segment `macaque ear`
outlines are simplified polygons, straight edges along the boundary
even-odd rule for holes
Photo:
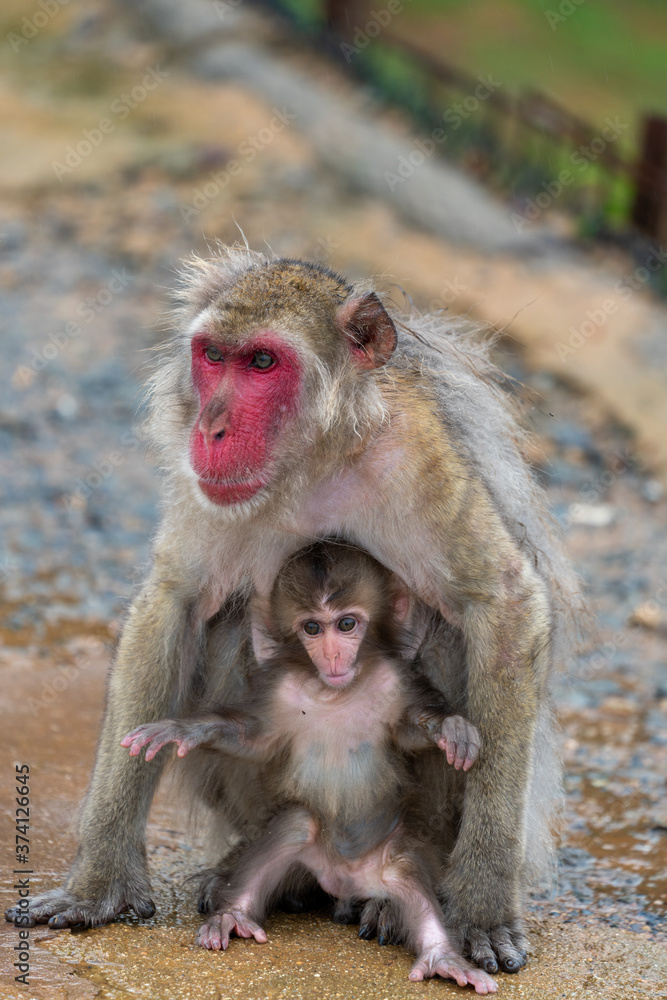
[[[407,590],[401,587],[402,588],[397,589],[394,599],[394,612],[397,618],[402,624],[405,623],[410,607],[410,600]]]
[[[397,341],[397,333],[393,322],[377,295],[371,292],[361,297],[345,302],[338,312],[337,318],[341,328],[350,343],[352,356],[357,366],[363,369],[374,369],[386,364],[395,349]]]

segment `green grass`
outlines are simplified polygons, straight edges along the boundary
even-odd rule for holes
[[[395,34],[417,41],[452,64],[476,76],[490,73],[510,90],[540,89],[572,111],[598,128],[609,115],[629,124],[623,143],[632,150],[636,146],[641,118],[645,112],[667,113],[667,0],[584,0],[576,6],[574,0],[404,0],[404,10],[392,18],[391,29]],[[323,6],[318,0],[283,0],[286,6],[314,24]],[[369,11],[385,9],[387,0],[368,4]]]

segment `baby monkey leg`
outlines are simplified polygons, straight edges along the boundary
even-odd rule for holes
[[[200,926],[196,939],[199,944],[207,949],[226,950],[232,933],[242,937],[253,937],[260,943],[266,942],[267,936],[261,925],[267,914],[271,904],[295,867],[299,863],[305,847],[316,839],[319,833],[319,825],[305,809],[292,809],[277,816],[261,839],[245,851],[230,878],[226,902]]]
[[[451,942],[443,922],[441,908],[415,852],[415,844],[411,847],[397,829],[383,845],[372,851],[380,865],[373,865],[370,854],[363,871],[359,871],[358,891],[366,896],[384,897],[392,904],[403,927],[403,939],[418,955],[409,977],[413,981],[420,981],[437,975],[455,980],[459,986],[472,985],[478,994],[496,993],[497,984],[487,973],[469,964]]]

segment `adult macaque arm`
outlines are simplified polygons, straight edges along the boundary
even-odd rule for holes
[[[94,768],[83,811],[78,852],[64,886],[34,897],[30,907],[30,924],[47,922],[54,927],[105,924],[130,907],[142,918],[154,914],[144,843],[144,830],[150,803],[160,774],[162,761],[145,762],[131,758],[120,745],[121,738],[139,723],[151,718],[158,719],[174,711],[180,671],[187,671],[197,652],[198,636],[193,603],[175,582],[177,575],[159,561],[129,611],[110,678],[106,709]],[[16,921],[22,916],[15,907],[5,912],[8,920]]]
[[[479,734],[481,749],[474,766],[468,771],[460,830],[439,889],[448,922],[466,937],[473,957],[487,972],[516,971],[525,963],[525,939],[521,925],[522,891],[525,885],[526,802],[533,767],[535,730],[546,700],[546,682],[550,666],[553,617],[544,580],[534,571],[508,530],[493,499],[463,451],[453,447],[451,440],[435,433],[435,415],[422,407],[421,421],[400,417],[392,423],[391,448],[400,459],[390,468],[386,449],[385,465],[402,484],[401,498],[387,490],[385,522],[403,525],[393,538],[364,536],[362,525],[356,539],[409,585],[424,602],[437,609],[463,637],[466,654],[466,701],[462,709]],[[419,415],[417,401],[402,412]],[[414,560],[415,552],[429,553],[429,559]],[[408,508],[405,497],[413,497]]]

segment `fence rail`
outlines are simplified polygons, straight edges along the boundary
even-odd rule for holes
[[[667,241],[667,118],[647,115],[642,124],[642,143],[638,157],[628,150],[624,133],[631,123],[608,119],[598,128],[574,114],[546,94],[536,90],[513,94],[501,84],[491,87],[472,113],[457,116],[452,126],[451,110],[477,93],[481,80],[399,36],[385,24],[361,45],[359,24],[368,26],[373,12],[364,0],[328,0],[310,7],[310,16],[304,16],[304,8],[293,0],[260,0],[292,23],[308,41],[369,87],[383,100],[407,111],[418,126],[430,132],[447,125],[448,111],[450,127],[439,147],[447,158],[455,161],[510,200],[517,226],[528,225],[535,205],[540,212],[557,200],[557,205],[570,211],[583,236],[617,237],[630,246],[635,232],[646,240]],[[667,293],[667,270],[657,277],[656,287]]]

